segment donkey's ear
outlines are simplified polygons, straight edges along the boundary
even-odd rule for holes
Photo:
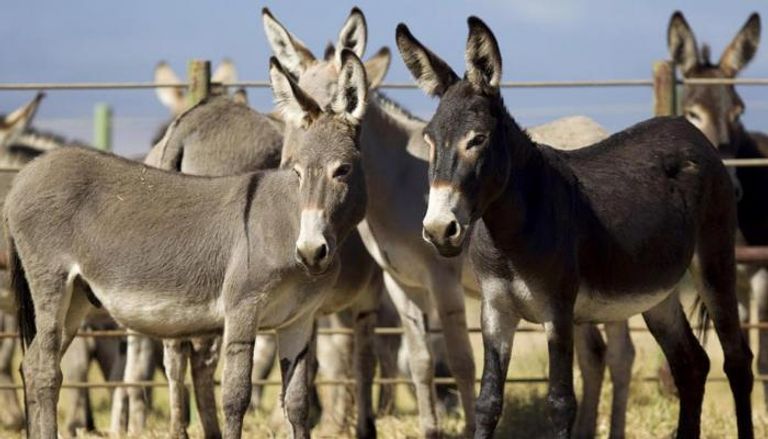
[[[232,100],[237,103],[245,105],[249,104],[246,88],[239,88],[233,93],[232,98]]]
[[[727,47],[724,51],[719,62],[720,67],[728,76],[733,77],[751,61],[757,50],[760,38],[761,30],[761,24],[759,14],[753,13],[736,36]]]
[[[496,38],[488,26],[482,20],[472,15],[468,20],[469,31],[465,55],[467,73],[467,79],[478,91],[494,93],[498,92],[501,80],[502,68],[501,56]]]
[[[326,45],[325,49],[324,50],[323,58],[324,60],[329,62],[334,60],[336,50],[335,47],[332,42],[329,41]]]
[[[270,57],[269,75],[277,109],[282,115],[284,120],[295,125],[306,129],[321,113],[319,105],[300,88],[289,73],[285,70],[276,57]]]
[[[186,104],[185,99],[185,93],[181,87],[163,87],[161,88],[155,88],[156,95],[162,104],[174,115],[180,114],[184,109]],[[181,84],[181,81],[174,71],[165,61],[161,61],[156,66],[154,72],[154,80],[155,84]]]
[[[379,87],[387,73],[391,62],[391,53],[388,47],[382,47],[378,52],[364,63],[370,89],[375,89]]]
[[[367,44],[367,24],[363,13],[359,8],[353,7],[339,34],[336,46],[336,52],[335,61],[338,68],[341,68],[343,61],[341,55],[342,49],[350,49],[358,58],[362,58]]]
[[[700,63],[697,44],[693,32],[684,17],[680,11],[675,11],[672,16],[669,23],[667,36],[668,42],[668,50],[673,61],[680,66],[681,72],[685,75],[692,71]]]
[[[316,59],[314,56],[304,43],[303,43],[286,29],[283,25],[274,18],[267,7],[262,9],[262,19],[265,32],[270,45],[275,55],[282,65],[295,77],[299,77],[309,64]]]
[[[331,101],[331,110],[338,115],[342,116],[347,120],[358,125],[361,121],[365,111],[368,93],[368,82],[365,67],[355,53],[348,49],[341,50],[341,67],[337,85],[337,89],[335,94]]]
[[[0,146],[6,146],[14,142],[19,135],[29,126],[45,94],[40,91],[31,101],[2,118],[0,118]]]
[[[238,78],[238,73],[233,61],[229,58],[225,58],[218,66],[214,72],[211,78],[212,82],[223,83],[227,83],[236,82]]]
[[[459,80],[458,76],[445,62],[419,42],[411,33],[405,24],[401,23],[396,28],[396,41],[401,57],[422,90],[430,96],[442,96],[448,88]]]

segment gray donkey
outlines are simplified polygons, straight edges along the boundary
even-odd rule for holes
[[[683,118],[658,118],[643,122],[592,146],[568,153],[534,143],[507,112],[500,92],[501,56],[494,34],[478,17],[469,17],[469,37],[465,53],[467,72],[462,80],[446,63],[416,40],[404,24],[398,25],[396,39],[405,63],[424,91],[441,100],[424,136],[430,146],[429,205],[423,221],[423,235],[444,257],[455,257],[467,247],[483,294],[482,321],[485,361],[478,407],[477,438],[491,437],[502,412],[505,379],[516,328],[521,319],[542,323],[547,333],[550,362],[548,402],[555,436],[569,439],[577,410],[573,384],[573,323],[623,320],[640,312],[668,359],[681,397],[677,437],[699,437],[702,399],[710,362],[688,324],[677,295],[671,293],[693,260],[699,266],[700,293],[710,312],[725,355],[725,370],[734,396],[739,437],[753,437],[750,398],[753,382],[750,348],[740,332],[736,298],[733,235],[736,219],[733,187],[725,167],[705,136]]]
[[[150,153],[145,163],[167,169],[197,175],[228,175],[275,167],[282,148],[283,134],[275,129],[277,122],[228,97],[219,96],[207,99],[185,112],[171,124],[165,136]],[[320,310],[324,313],[335,311],[353,302],[352,320],[355,328],[356,365],[360,382],[365,383],[357,387],[360,411],[358,415],[358,435],[365,437],[372,436],[374,427],[370,396],[373,367],[371,361],[372,333],[381,287],[381,280],[357,233],[353,231],[339,251],[341,269],[333,294]],[[191,354],[192,374],[205,437],[215,437],[218,433],[214,398],[213,377],[217,364],[216,342],[212,339],[197,338],[187,347],[179,339],[165,340],[165,363],[171,389],[171,429],[174,436],[184,436],[182,382],[185,375],[187,354]],[[256,348],[263,349],[260,345],[271,345],[272,336],[257,337]],[[296,134],[287,136],[295,145],[298,141]],[[286,107],[278,101],[279,107],[286,115]],[[326,413],[331,413],[335,407],[327,407]],[[261,359],[255,354],[254,362]],[[290,145],[290,149],[302,146]],[[292,130],[289,123],[286,128]]]
[[[295,437],[309,437],[307,402],[308,371],[313,357],[314,317],[332,289],[339,270],[337,248],[365,214],[366,194],[358,144],[359,124],[366,106],[367,85],[364,68],[353,52],[344,51],[338,94],[324,111],[306,97],[273,58],[270,63],[270,77],[283,105],[304,121],[307,131],[293,170],[264,171],[229,177],[197,177],[162,171],[102,153],[76,148],[53,151],[30,164],[18,175],[5,203],[4,216],[9,239],[12,286],[19,304],[20,326],[27,351],[22,363],[29,417],[29,433],[34,437],[56,438],[56,404],[62,375],[57,365],[85,314],[94,307],[104,307],[121,324],[146,334],[161,337],[187,337],[223,331],[224,370],[222,388],[226,423],[223,437],[241,437],[243,416],[248,406],[254,337],[258,328],[276,328],[284,383],[283,403]]]

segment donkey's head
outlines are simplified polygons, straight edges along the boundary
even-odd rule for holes
[[[668,47],[671,56],[685,78],[733,78],[749,63],[755,54],[759,43],[761,28],[759,15],[754,12],[724,51],[717,64],[713,64],[710,59],[709,47],[705,45],[700,49],[697,44],[694,34],[681,12],[677,11],[672,15],[668,29]],[[746,107],[732,85],[700,85],[686,84],[683,89],[682,108],[687,119],[701,130],[715,147],[725,156],[735,155],[734,139],[744,130],[739,120]]]
[[[8,114],[0,116],[0,148],[6,148],[14,143],[17,139],[28,127],[36,112],[41,101],[45,95],[39,92],[30,102]]]
[[[164,87],[155,89],[157,97],[162,104],[170,111],[172,117],[176,117],[182,113],[188,106],[187,98],[185,89],[181,87]],[[213,85],[212,94],[225,94],[227,89],[220,84],[235,82],[237,81],[237,71],[233,62],[229,59],[224,58],[214,72],[211,78]],[[170,66],[165,61],[161,61],[156,66],[154,72],[154,82],[157,84],[181,84],[180,78]]]
[[[469,17],[469,34],[465,56],[467,70],[463,80],[441,59],[416,40],[404,24],[397,26],[396,38],[398,47],[406,65],[426,94],[442,98],[435,114],[424,131],[424,138],[429,147],[430,162],[429,171],[430,190],[427,212],[423,222],[423,234],[425,239],[433,243],[443,256],[454,256],[461,252],[464,240],[471,223],[482,215],[485,209],[503,190],[510,172],[510,157],[513,153],[504,138],[505,134],[503,127],[508,118],[500,93],[501,57],[496,39],[488,27],[477,17]]]
[[[282,166],[294,170],[299,181],[301,211],[300,230],[296,245],[296,257],[313,275],[325,272],[333,259],[337,246],[364,217],[367,202],[365,183],[359,147],[360,124],[366,107],[368,87],[364,65],[351,50],[342,50],[340,69],[334,95],[327,106],[323,107],[298,85],[291,75],[274,56],[270,63],[270,78],[274,93],[277,107],[286,122],[286,133],[283,146],[294,151],[290,160]]]
[[[358,58],[362,58],[367,42],[367,27],[364,15],[358,8],[353,8],[341,29],[335,46],[329,43],[325,51],[325,56],[321,59],[316,58],[304,43],[286,29],[271,13],[268,9],[264,8],[262,12],[262,19],[265,32],[275,56],[305,92],[323,108],[329,104],[337,93],[337,86],[343,65],[342,54],[345,49],[354,53]],[[389,49],[385,47],[364,63],[370,89],[375,89],[381,84],[388,70],[391,57]],[[284,149],[282,163],[290,161],[293,152],[289,149]]]

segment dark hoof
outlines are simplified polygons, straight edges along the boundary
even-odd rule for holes
[[[362,425],[358,425],[356,431],[356,437],[359,439],[375,439],[377,436],[376,428],[374,420],[368,417]]]

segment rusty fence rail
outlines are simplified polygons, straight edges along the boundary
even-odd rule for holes
[[[137,336],[144,337],[144,335],[132,332],[122,329],[114,330],[91,330],[79,331],[75,336],[80,337],[111,338],[133,336]],[[354,335],[353,329],[347,328],[318,328],[317,333],[322,336],[341,335]],[[374,330],[375,335],[403,335],[405,330],[401,327],[379,327]],[[741,325],[742,329],[751,330],[768,330],[768,322],[759,322],[757,323],[746,323]],[[515,333],[545,333],[544,329],[540,327],[525,326],[517,329]],[[13,338],[19,337],[18,332],[12,331],[0,332],[0,339]],[[632,332],[648,332],[647,326],[632,326],[628,329]],[[472,334],[478,334],[482,332],[481,327],[469,327],[468,332]],[[258,331],[258,335],[276,335],[274,330]],[[438,334],[442,333],[442,329],[429,329],[428,333]],[[707,330],[713,330],[712,326],[707,326]],[[700,329],[695,326],[694,330]]]
[[[164,381],[148,381],[126,382],[114,381],[110,382],[65,382],[61,384],[61,389],[108,389],[133,387],[150,388],[166,388],[169,384]],[[545,377],[509,377],[504,382],[510,384],[546,384],[549,380]],[[354,386],[357,382],[353,379],[318,379],[313,383],[318,386]],[[412,380],[405,378],[378,378],[373,380],[373,385],[407,385],[412,384]],[[272,386],[281,386],[283,381],[277,380],[263,379],[251,381],[253,385]],[[655,383],[660,381],[659,377],[652,376],[632,377],[633,382]],[[434,378],[433,382],[437,385],[448,385],[455,384],[455,378]],[[23,386],[19,384],[0,384],[0,390],[22,390]],[[716,376],[707,378],[707,382],[727,382],[727,378],[723,376]],[[768,375],[755,375],[755,381],[760,382],[768,381]],[[185,387],[192,388],[193,384],[189,382],[184,382]],[[216,380],[214,384],[219,387],[222,381]],[[475,383],[480,384],[482,378],[476,378]]]

